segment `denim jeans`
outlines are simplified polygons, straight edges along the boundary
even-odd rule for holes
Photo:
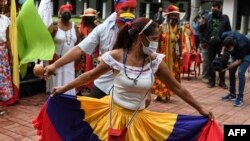
[[[238,74],[239,80],[239,87],[238,91],[239,93],[238,97],[241,98],[243,98],[244,91],[245,85],[245,72],[246,72],[248,67],[250,64],[250,55],[249,55],[244,58],[239,66]],[[229,70],[230,87],[230,94],[231,94],[235,95],[236,93],[235,84],[236,86],[235,82],[236,82],[235,78],[235,74],[237,70],[238,67],[236,67]]]
[[[202,72],[202,76],[203,78],[207,78],[208,79],[209,78],[208,71],[209,62],[208,61],[208,53],[206,49],[202,49],[202,68],[203,68]]]

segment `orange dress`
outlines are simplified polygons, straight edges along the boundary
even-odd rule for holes
[[[183,26],[182,29],[182,54],[187,53],[192,53],[192,51],[195,51],[196,43],[195,44],[195,39],[193,31],[190,27]]]
[[[190,67],[193,61],[198,68],[201,62],[201,57],[199,53],[197,52],[196,51],[196,46],[195,37],[192,28],[189,26],[185,26],[185,24],[182,28],[182,59],[181,72],[183,73],[187,72],[190,73]]]
[[[173,27],[168,24],[162,24],[160,27],[161,35],[159,43],[159,52],[165,55],[166,55],[164,59],[165,63],[167,64],[168,68],[175,78],[180,82],[180,70],[181,58],[180,60],[181,52],[182,52],[180,39],[181,34],[181,30],[179,29],[177,25],[174,27]],[[153,86],[152,87],[152,92],[161,97],[165,97],[168,98],[173,94],[173,92],[166,88],[165,84],[163,84],[160,80],[156,78],[156,80]]]

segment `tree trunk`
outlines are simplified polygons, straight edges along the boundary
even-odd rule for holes
[[[201,4],[201,0],[191,0],[191,11],[190,22],[192,22],[192,21],[195,17],[196,16],[197,16],[200,9]]]

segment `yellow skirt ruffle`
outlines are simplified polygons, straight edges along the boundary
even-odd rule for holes
[[[139,111],[135,117],[131,125],[128,129],[126,137],[126,141],[162,141],[167,139],[171,134],[173,130],[175,123],[177,119],[177,114],[166,113],[162,113],[154,112],[145,109]],[[110,104],[110,96],[107,96],[101,99],[96,99],[88,97],[81,96],[76,98],[81,102],[81,109],[85,111],[85,116],[84,121],[88,122],[94,131],[94,133],[98,136],[101,141],[107,141],[108,137],[109,120]],[[131,117],[134,112],[133,110],[129,110],[122,107],[116,104],[113,104],[112,119],[112,128],[117,129],[125,128]]]

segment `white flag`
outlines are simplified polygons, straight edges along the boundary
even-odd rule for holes
[[[47,28],[48,27],[50,26],[52,22],[53,8],[53,2],[52,4],[51,0],[41,0],[41,2],[38,9],[38,12],[43,21]]]

